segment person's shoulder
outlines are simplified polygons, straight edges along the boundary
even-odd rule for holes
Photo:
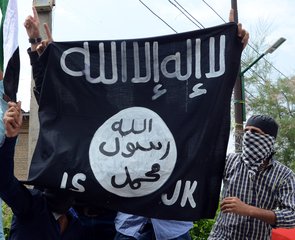
[[[232,172],[234,172],[234,170],[239,162],[241,154],[239,153],[229,153],[226,158],[224,174],[224,177],[231,175]]]
[[[277,160],[274,159],[272,164],[273,164],[274,169],[282,174],[286,176],[291,176],[295,177],[295,174],[292,169],[291,169],[282,163]]]

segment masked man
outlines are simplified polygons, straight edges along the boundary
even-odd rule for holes
[[[274,145],[278,130],[278,124],[270,116],[256,115],[249,118],[246,124],[243,140],[243,148],[242,153],[229,154],[227,158],[224,172],[223,183],[222,198],[220,206],[220,213],[208,239],[210,240],[247,239],[271,239],[271,229],[276,227],[285,228],[290,228],[295,227],[295,176],[292,170],[272,158],[275,152]]]

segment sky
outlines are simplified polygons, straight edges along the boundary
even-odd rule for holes
[[[190,31],[204,27],[210,27],[222,24],[228,20],[229,11],[231,7],[231,0],[225,0],[141,0],[147,7],[146,7],[138,0],[55,0],[56,5],[53,10],[53,18],[52,33],[55,41],[98,40],[125,39],[140,38],[171,34],[178,32]],[[286,76],[290,77],[295,74],[295,36],[294,32],[295,26],[295,17],[294,13],[295,5],[295,0],[242,0],[237,0],[238,8],[238,17],[244,28],[250,33],[250,37],[254,41],[257,36],[257,29],[263,26],[268,26],[269,32],[266,39],[265,46],[269,46],[275,42],[278,38],[283,37],[287,39],[276,51],[267,57],[268,61],[272,62],[273,66]],[[21,69],[18,99],[22,101],[22,109],[29,112],[30,104],[31,69],[26,51],[30,45],[23,24],[26,17],[32,13],[32,0],[18,0],[19,16],[19,43],[21,55]],[[184,16],[175,6],[178,3],[192,16],[199,22],[197,25]],[[147,9],[148,7],[166,22],[169,26],[164,23]],[[213,8],[221,17],[221,18],[211,9]],[[251,39],[249,44],[252,46]]]

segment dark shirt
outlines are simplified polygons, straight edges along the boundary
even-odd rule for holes
[[[45,69],[42,62],[39,60],[39,56],[37,52],[38,51],[31,51],[31,49],[30,47],[27,51],[30,58],[30,63],[32,67],[32,73],[33,79],[35,83],[35,87],[34,85],[33,90],[37,103],[39,104],[40,97],[41,93],[42,85],[43,82]]]
[[[11,230],[9,239],[14,240],[73,240],[84,239],[82,236],[82,227],[80,222],[76,215],[72,211],[68,211],[67,215],[69,220],[69,225],[63,234],[61,234],[58,222],[55,219],[52,213],[49,209],[45,198],[41,191],[36,189],[30,190],[25,187],[22,183],[15,178],[13,171],[14,166],[13,161],[16,138],[6,138],[4,143],[0,150],[0,196],[12,210],[14,214],[11,226]]]

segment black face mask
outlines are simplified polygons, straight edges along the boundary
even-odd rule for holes
[[[274,148],[275,138],[267,134],[263,135],[258,133],[252,133],[248,131],[244,134],[243,139],[243,145],[242,158],[245,163],[249,165],[253,168],[257,170],[260,165],[270,156],[271,156],[274,151]]]

